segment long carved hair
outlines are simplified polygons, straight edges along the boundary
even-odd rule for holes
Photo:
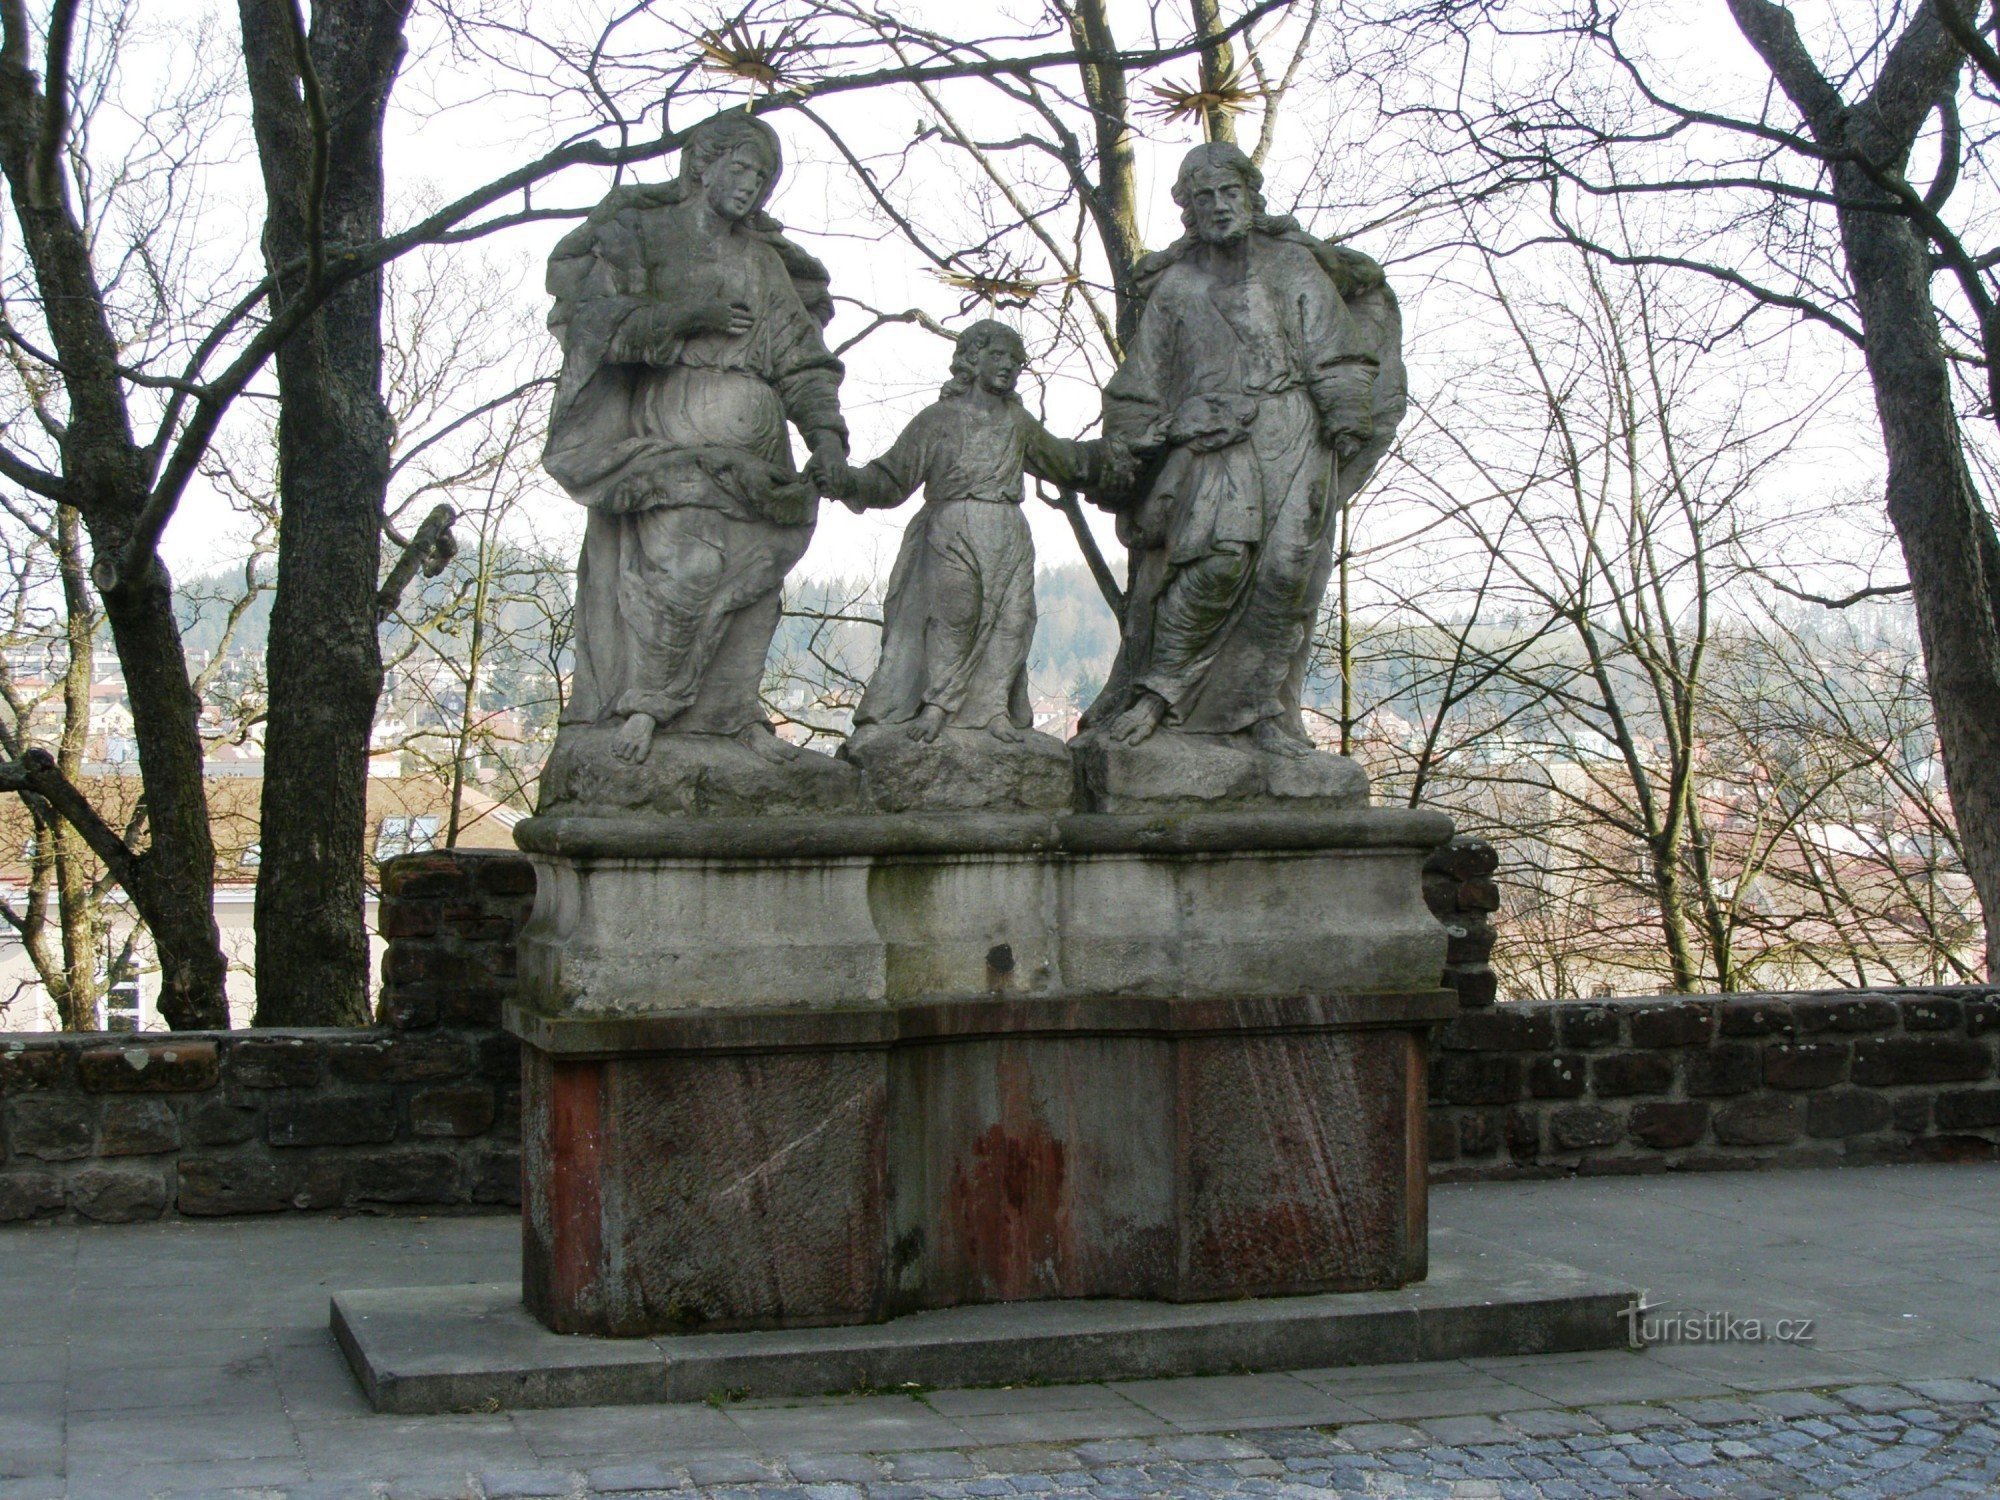
[[[1008,325],[992,319],[982,319],[966,327],[957,337],[950,366],[950,378],[941,389],[940,397],[946,399],[967,395],[976,386],[978,359],[987,348],[1001,340],[1012,343],[1021,356],[1024,366],[1026,359],[1025,345],[1020,335]],[[1018,392],[1012,392],[1008,398],[1018,403],[1020,399]]]

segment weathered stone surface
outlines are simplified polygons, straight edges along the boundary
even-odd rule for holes
[[[384,1143],[395,1139],[397,1124],[393,1101],[383,1096],[304,1095],[273,1098],[266,1111],[266,1138],[273,1147],[303,1147]]]
[[[239,1040],[232,1043],[227,1054],[228,1077],[231,1083],[243,1087],[259,1089],[313,1086],[319,1082],[323,1072],[325,1048],[318,1040],[294,1037]]]
[[[1439,1029],[1434,1039],[1437,1047],[1454,1051],[1548,1051],[1556,1045],[1556,1028],[1554,1018],[1546,1013],[1521,1011],[1509,1006],[1459,1016]]]
[[[538,811],[543,815],[577,814],[614,817],[642,813],[679,817],[806,816],[855,812],[863,809],[860,774],[852,765],[821,753],[789,747],[769,736],[779,760],[730,736],[699,734],[660,734],[644,762],[635,766],[612,753],[618,725],[566,725],[552,752],[540,784]]]
[[[1459,1113],[1456,1137],[1456,1154],[1466,1158],[1482,1158],[1497,1154],[1502,1137],[1502,1119],[1500,1110],[1489,1108],[1463,1110]]]
[[[1723,1000],[1718,1009],[1718,1028],[1721,1035],[1731,1037],[1754,1037],[1789,1034],[1797,1028],[1791,1006],[1780,1000],[1731,999]]]
[[[1688,1102],[1646,1101],[1633,1106],[1628,1119],[1628,1129],[1632,1138],[1647,1147],[1658,1150],[1677,1150],[1693,1146],[1703,1137],[1707,1126],[1710,1108],[1705,1102]]]
[[[1714,1135],[1719,1143],[1730,1146],[1766,1146],[1783,1144],[1797,1139],[1802,1134],[1804,1111],[1798,1098],[1766,1094],[1735,1100],[1717,1109],[1713,1118]]]
[[[260,1133],[262,1115],[254,1105],[238,1104],[219,1099],[206,1102],[188,1112],[186,1119],[186,1135],[194,1145],[209,1147],[235,1145],[252,1139]]]
[[[1855,1042],[1852,1069],[1853,1082],[1866,1085],[1922,1084],[1976,1081],[1991,1076],[1994,1065],[1992,1048],[1983,1041],[1932,1036],[1869,1039]]]
[[[450,1201],[455,1197],[459,1169],[457,1157],[449,1151],[430,1149],[406,1149],[394,1152],[368,1153],[345,1161],[348,1197],[354,1202],[431,1203]]]
[[[1696,1097],[1724,1096],[1749,1092],[1758,1086],[1761,1076],[1760,1058],[1755,1047],[1746,1043],[1727,1042],[1690,1054],[1684,1061],[1687,1093]]]
[[[1431,1090],[1433,1096],[1443,1102],[1458,1105],[1494,1105],[1511,1103],[1521,1097],[1520,1067],[1516,1060],[1505,1056],[1442,1054],[1433,1061],[1431,1068]]]
[[[409,1118],[412,1134],[421,1137],[468,1137],[484,1134],[494,1124],[495,1110],[494,1090],[491,1085],[480,1083],[427,1088],[412,1095],[409,1102]]]
[[[181,1214],[203,1216],[278,1212],[292,1207],[301,1175],[295,1166],[259,1154],[245,1154],[224,1156],[183,1156],[178,1163],[178,1209]]]
[[[1551,1138],[1558,1149],[1570,1151],[1611,1146],[1617,1143],[1624,1135],[1624,1123],[1616,1112],[1596,1106],[1582,1105],[1561,1107],[1552,1111],[1550,1117]]]
[[[1656,1053],[1631,1052],[1594,1057],[1591,1062],[1591,1084],[1594,1092],[1604,1097],[1621,1097],[1646,1094],[1664,1094],[1670,1090],[1673,1080],[1673,1064],[1669,1059]]]
[[[114,1223],[136,1222],[156,1219],[166,1210],[168,1195],[165,1178],[159,1169],[89,1167],[76,1174],[67,1184],[68,1205],[80,1215],[97,1222]]]
[[[2000,1126],[2000,1089],[1981,1089],[1977,1090],[1954,1090],[1941,1092],[1936,1099],[1935,1111],[1938,1128],[1950,1130],[1988,1129]]]
[[[382,871],[382,889],[385,897],[407,901],[429,900],[459,895],[467,889],[470,868],[456,851],[447,850],[401,856],[385,865]]]
[[[1528,1070],[1528,1091],[1534,1098],[1579,1098],[1585,1091],[1588,1061],[1583,1054],[1563,1052],[1531,1060]]]
[[[539,855],[542,884],[536,914],[521,935],[520,1004],[545,1014],[650,1014],[681,1010],[849,1006],[991,995],[1175,995],[1191,997],[1436,990],[1446,935],[1420,898],[1420,861],[1450,830],[1443,816],[1408,809],[1360,808],[1343,811],[1189,813],[1175,819],[985,814],[898,815],[840,820],[742,819],[679,827],[663,820],[639,829],[599,820],[528,820],[515,831]],[[663,846],[673,853],[641,858],[637,849]]]
[[[1078,806],[1087,812],[1144,813],[1256,806],[1276,800],[1287,805],[1335,808],[1366,805],[1370,793],[1366,773],[1351,759],[1321,752],[1295,757],[1259,750],[1246,735],[1190,734],[1161,730],[1135,746],[1117,743],[1097,734],[1081,735],[1070,747],[1075,759]]]
[[[157,1154],[176,1150],[181,1142],[180,1121],[171,1105],[158,1099],[113,1099],[104,1103],[99,1123],[98,1154],[107,1157]]]
[[[439,1034],[380,1036],[334,1042],[327,1047],[334,1079],[351,1083],[415,1082],[457,1077],[467,1069],[469,1057],[465,1040],[456,1034]]]
[[[87,1047],[77,1056],[78,1077],[84,1088],[94,1092],[193,1092],[215,1087],[218,1077],[218,1051],[214,1041],[166,1041]]]
[[[34,1044],[15,1040],[0,1045],[0,1095],[11,1095],[58,1086],[66,1074],[66,1053],[62,1048],[51,1043]]]
[[[23,1221],[62,1210],[65,1203],[64,1188],[60,1178],[47,1171],[18,1170],[0,1171],[0,1223]]]
[[[1629,1019],[1631,1044],[1636,1048],[1680,1048],[1706,1045],[1714,1032],[1714,1013],[1712,1005],[1696,1000],[1681,1000],[1666,1004],[1635,1009]]]
[[[862,795],[868,806],[889,813],[928,809],[954,809],[1057,812],[1067,810],[1074,794],[1074,773],[1066,746],[1054,737],[1031,730],[1017,730],[1018,742],[1005,742],[983,729],[944,727],[933,741],[919,741],[905,724],[872,724],[856,729],[838,753],[861,773]]]
[[[519,1205],[522,1201],[522,1156],[519,1150],[496,1150],[485,1151],[473,1161],[471,1170],[470,1193],[473,1203]]]
[[[1814,1095],[1807,1101],[1806,1124],[1808,1134],[1816,1138],[1840,1138],[1882,1130],[1890,1125],[1892,1117],[1891,1101],[1883,1095],[1859,1089],[1837,1089]]]
[[[1770,1087],[1791,1090],[1802,1090],[1826,1088],[1840,1081],[1848,1067],[1849,1045],[1838,1042],[1786,1044],[1767,1045],[1763,1050],[1763,1080]]]
[[[6,1110],[9,1143],[13,1154],[51,1161],[82,1159],[92,1154],[96,1111],[91,1101],[69,1094],[30,1095],[9,1099]]]
[[[1896,1025],[1899,1015],[1896,1005],[1890,1000],[1871,997],[1832,998],[1826,997],[1809,997],[1794,1001],[1792,1009],[1799,1031],[1809,1033],[1827,1031],[1859,1032],[1890,1029]]]
[[[1164,1023],[1144,1006],[955,1002],[895,1012],[916,1045],[851,1045],[833,1034],[747,1051],[739,1023],[703,1022],[719,1045],[706,1049],[678,1022],[679,1045],[615,1054],[590,1041],[588,1061],[553,1058],[530,1032],[526,1134],[526,1295],[553,1327],[615,1333],[861,1320],[962,1301],[1105,1295],[1198,1298],[1393,1285],[1421,1272],[1419,1153],[1408,1134],[1422,1125],[1418,1040],[1410,1027],[1302,1027],[1320,1002],[1298,999],[1220,1007],[1173,1001]],[[1517,1124],[1509,1149],[1531,1148]]]
[[[1960,1027],[1964,1020],[1963,1002],[1955,998],[1931,996],[1913,996],[1900,1000],[1904,1028],[1911,1032],[1953,1030]]]
[[[1578,1003],[1560,1007],[1562,1046],[1572,1049],[1588,1049],[1614,1045],[1619,1041],[1622,1023],[1618,1011],[1606,1006]]]

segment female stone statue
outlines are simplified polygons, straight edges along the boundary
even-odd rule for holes
[[[627,763],[646,760],[656,730],[736,736],[771,760],[795,754],[772,735],[758,696],[766,655],[779,620],[782,582],[808,546],[816,518],[816,496],[793,464],[788,421],[826,463],[843,459],[846,433],[836,400],[843,369],[820,337],[832,310],[825,270],[761,211],[782,167],[778,138],[768,125],[745,115],[724,113],[698,126],[684,149],[676,182],[616,188],[558,247],[549,264],[550,324],[565,351],[544,466],[589,513],[578,575],[574,685],[563,718],[567,725],[623,721],[612,748]]]

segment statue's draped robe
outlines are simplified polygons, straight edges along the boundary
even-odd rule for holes
[[[1167,702],[1166,725],[1190,732],[1233,733],[1268,719],[1303,739],[1298,705],[1314,622],[1331,574],[1333,529],[1339,511],[1386,447],[1404,402],[1396,306],[1372,261],[1313,240],[1285,220],[1265,220],[1246,244],[1247,273],[1235,283],[1212,277],[1187,240],[1139,266],[1145,305],[1124,360],[1105,392],[1105,433],[1150,461],[1142,497],[1119,525],[1133,562],[1120,652],[1104,691],[1085,716],[1086,727],[1101,724],[1149,690]],[[1372,416],[1377,435],[1350,464],[1337,467],[1326,432]],[[1342,281],[1365,303],[1352,312],[1341,294]]]
[[[1102,464],[1102,445],[1055,439],[1016,401],[994,410],[963,396],[948,396],[919,413],[885,455],[858,471],[859,501],[870,507],[894,506],[923,486],[926,503],[905,530],[886,596],[881,655],[855,716],[856,724],[905,722],[932,704],[954,725],[982,729],[1003,716],[1019,728],[1033,727],[1025,673],[1036,623],[1033,543],[1022,509],[1024,472],[1067,487],[1096,483]]]
[[[562,241],[550,263],[551,325],[565,348],[544,465],[589,512],[578,570],[574,681],[563,719],[583,723],[640,712],[677,731],[731,733],[765,720],[758,695],[766,656],[780,617],[782,583],[812,538],[816,500],[795,467],[786,420],[808,433],[844,433],[836,400],[842,368],[825,348],[820,325],[831,309],[824,270],[758,213],[729,231],[719,249],[697,235],[694,204],[669,186],[616,189],[583,226]],[[675,334],[687,307],[717,301],[747,303],[754,318],[748,334]]]

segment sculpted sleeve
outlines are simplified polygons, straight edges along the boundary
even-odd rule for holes
[[[1109,444],[1102,440],[1073,441],[1054,437],[1031,415],[1023,414],[1028,427],[1024,464],[1031,475],[1068,489],[1082,490],[1102,488],[1110,466],[1108,459]]]
[[[1332,280],[1311,260],[1302,270],[1311,292],[1301,298],[1304,325],[1300,331],[1306,358],[1308,387],[1325,431],[1365,440],[1372,432],[1373,387],[1377,371],[1376,356],[1360,347],[1347,310]]]
[[[889,508],[902,503],[924,482],[929,473],[937,438],[937,407],[933,405],[921,412],[903,430],[887,452],[855,472],[856,503],[867,508]]]
[[[839,387],[844,374],[844,365],[827,350],[819,327],[788,287],[773,298],[775,325],[773,332],[774,382],[788,418],[811,443],[817,434],[836,434],[844,449],[848,432],[838,404]]]

